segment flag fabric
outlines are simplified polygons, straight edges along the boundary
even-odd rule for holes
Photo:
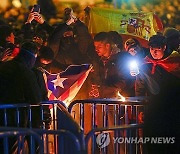
[[[62,101],[68,106],[69,104],[76,95],[82,86],[88,76],[88,75],[92,68],[92,65],[88,64],[84,64],[80,65],[71,65],[64,71],[56,74],[52,74],[46,71],[44,71],[44,77],[48,91],[48,96],[49,100],[58,100]]]
[[[144,63],[147,64],[149,63],[152,64],[153,67],[152,68],[151,73],[154,74],[157,66],[159,66],[166,70],[168,72],[180,78],[180,56],[178,52],[174,51],[173,53],[172,51],[172,54],[166,58],[161,60],[156,60],[152,59],[147,56],[144,59]]]
[[[96,34],[103,31],[107,32],[110,31],[116,31],[121,34],[124,34],[138,37],[147,40],[153,35],[155,35],[157,31],[162,30],[162,27],[158,27],[157,24],[159,25],[160,21],[158,20],[157,22],[157,16],[156,16],[151,12],[140,12],[127,10],[123,10],[104,8],[98,8],[94,7],[90,9],[88,27],[91,34]]]

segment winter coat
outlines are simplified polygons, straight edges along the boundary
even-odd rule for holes
[[[100,97],[109,98],[114,98],[118,96],[118,90],[122,95],[127,96],[132,96],[134,95],[134,91],[133,87],[134,79],[130,75],[128,64],[131,58],[130,54],[129,54],[125,52],[120,52],[116,54],[111,56],[107,61],[108,62],[104,63],[103,62],[102,58],[98,63],[94,69],[95,70],[94,73],[96,77],[96,82],[99,87]]]
[[[35,75],[28,66],[26,59],[25,59],[22,57],[18,56],[18,57],[10,61],[1,63],[0,66],[0,102],[5,103],[24,103],[35,104],[40,102],[41,101],[40,92]]]

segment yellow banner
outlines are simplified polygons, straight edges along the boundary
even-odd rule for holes
[[[90,16],[88,28],[90,33],[95,34],[99,32],[106,31],[104,32],[112,31],[116,31],[121,34],[124,34],[136,36],[144,39],[147,40],[153,35],[156,34],[156,31],[153,26],[154,22],[153,21],[153,13],[151,12],[145,13],[147,12],[135,12],[127,10],[108,9],[106,8],[91,8],[90,11]]]

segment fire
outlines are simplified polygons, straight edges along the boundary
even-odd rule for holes
[[[122,96],[118,90],[118,96],[120,97],[120,101],[124,101],[123,102],[126,100],[125,97]]]

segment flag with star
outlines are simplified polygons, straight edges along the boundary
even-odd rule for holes
[[[88,76],[89,73],[92,68],[92,65],[88,64],[83,64],[81,65],[71,65],[64,71],[56,74],[52,74],[46,71],[44,71],[44,76],[48,91],[48,96],[49,100],[59,100],[65,102],[67,106],[68,106],[71,101],[76,95],[82,86]]]

